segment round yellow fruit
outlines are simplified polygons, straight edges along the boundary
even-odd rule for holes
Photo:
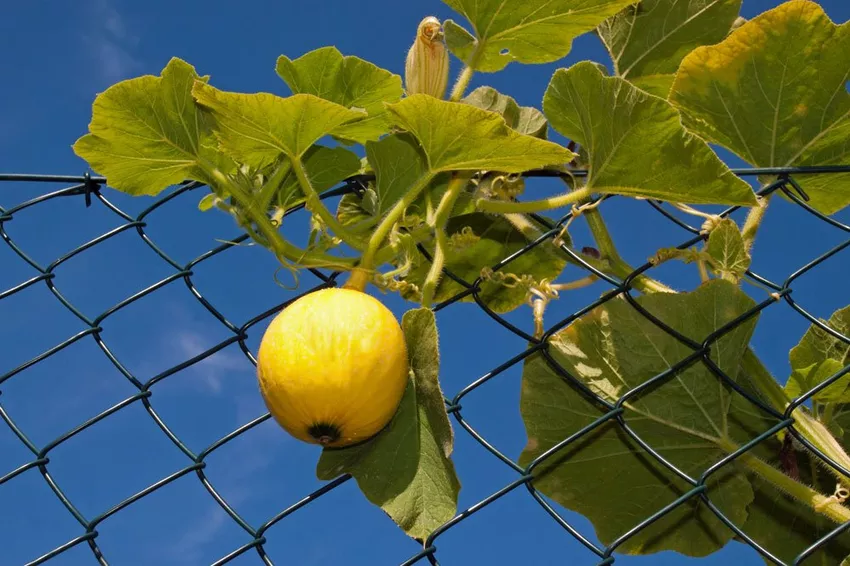
[[[363,292],[345,288],[327,288],[305,295],[288,306],[272,320],[261,341],[257,358],[257,373],[261,393],[272,416],[291,435],[303,441],[330,447],[341,447],[366,440],[381,431],[395,414],[408,382],[408,354],[404,334],[393,313],[377,299]]]

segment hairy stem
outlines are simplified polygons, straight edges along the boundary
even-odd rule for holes
[[[347,244],[358,251],[363,251],[365,248],[365,242],[357,235],[351,232],[337,220],[320,199],[318,194],[312,185],[299,158],[293,158],[291,161],[293,171],[306,197],[306,204],[308,209],[319,216],[323,223],[328,227],[340,238]]]
[[[380,249],[385,239],[394,225],[401,218],[405,211],[428,185],[434,177],[434,173],[429,172],[422,176],[418,180],[392,208],[373,232],[365,251],[358,266],[353,269],[351,276],[344,287],[362,291],[372,276],[372,273],[376,267],[376,260],[379,255],[383,255]]]
[[[850,469],[850,458],[843,448],[824,426],[807,413],[804,408],[798,407],[790,414],[795,420],[794,427],[814,446],[837,463],[846,469]],[[752,350],[748,348],[741,361],[741,370],[774,409],[778,411],[784,412],[791,401],[783,389],[766,368]],[[827,465],[827,467],[843,485],[850,485],[850,478],[845,477],[841,472]]]
[[[457,199],[471,177],[470,173],[459,173],[449,181],[448,187],[441,200],[435,213],[432,227],[435,233],[435,251],[432,263],[422,288],[422,306],[430,308],[438,284],[441,276],[445,260],[447,245],[447,237],[445,231],[446,226]]]
[[[498,200],[476,199],[476,208],[480,211],[492,213],[528,213],[546,211],[570,205],[578,202],[590,196],[592,190],[586,187],[582,187],[566,194],[533,201],[515,202]]]
[[[473,68],[467,64],[459,75],[450,95],[450,101],[458,102],[463,96],[465,91],[469,84],[474,73]]]
[[[815,511],[824,515],[833,521],[840,524],[850,520],[850,509],[838,502],[795,480],[773,466],[746,452],[739,456],[736,460],[758,476],[786,493],[798,501],[810,507]],[[729,447],[732,451],[738,447]]]
[[[308,252],[284,240],[264,210],[258,209],[255,200],[238,185],[230,180],[218,169],[214,167],[208,167],[211,177],[228,192],[246,212],[257,226],[260,233],[266,240],[279,260],[285,259],[306,267],[320,267],[350,269],[354,266],[355,262],[354,258],[342,258],[319,252]]]
[[[619,278],[624,279],[630,275],[634,270],[619,254],[598,208],[593,208],[583,212],[584,217],[595,240],[602,257],[608,261],[609,267],[609,273]],[[663,292],[675,292],[674,290],[651,278],[641,275],[633,280],[634,287],[646,293]]]
[[[751,208],[742,229],[742,235],[746,250],[750,251],[754,242],[757,232],[764,217],[771,195],[764,197],[758,197],[758,204]]]

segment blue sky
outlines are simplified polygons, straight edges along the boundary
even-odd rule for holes
[[[74,2],[17,2],[6,7],[0,26],[0,173],[82,174],[87,166],[71,152],[71,145],[87,128],[94,96],[119,79],[158,73],[172,55],[188,60],[219,89],[289,94],[273,69],[278,54],[294,57],[329,43],[400,74],[418,21],[427,14],[448,18],[452,12],[439,1],[301,2],[246,1],[225,3],[106,0],[78,0]],[[52,450],[49,468],[57,483],[88,520],[189,463],[137,402]],[[209,564],[250,540],[248,535],[230,520],[191,473],[109,518],[98,527],[98,543],[110,564]],[[135,388],[112,366],[89,336],[4,383],[0,403],[38,447],[133,394]],[[352,480],[269,529],[266,550],[277,564],[399,564],[418,549],[381,511],[367,503]],[[322,485],[313,475],[318,449],[293,441],[269,420],[207,458],[208,481],[254,527]],[[235,344],[154,386],[151,403],[168,426],[195,452],[264,412],[252,367]],[[179,279],[104,321],[104,341],[124,366],[143,381],[231,336],[197,301]],[[553,522],[522,488],[509,494],[437,540],[441,564],[595,564],[596,558]],[[131,229],[59,266],[54,284],[70,302],[92,317],[130,295],[174,273]],[[0,487],[0,542],[3,564],[23,564],[81,534],[81,528],[59,502],[38,472],[32,469]],[[439,313],[443,389],[449,396],[526,347],[523,341],[498,326],[474,305],[456,305]],[[196,287],[236,325],[294,295],[273,283],[274,259],[263,249],[243,245],[193,269]],[[84,329],[41,283],[0,302],[0,375]],[[57,199],[16,215],[7,225],[8,234],[41,265],[123,222],[100,204],[85,210],[82,199]],[[842,241],[842,235],[779,199],[772,205],[756,245],[753,270],[777,281]],[[182,195],[150,216],[147,234],[182,265],[238,233],[231,219],[218,212],[203,214],[196,210],[199,191]],[[518,406],[520,369],[517,365],[464,399],[464,416],[487,440],[516,460],[526,441]],[[603,210],[626,260],[639,265],[659,247],[679,244],[689,236],[639,202],[613,199]],[[553,70],[586,59],[608,62],[596,38],[580,37],[568,58],[550,65],[512,66],[503,74],[475,76],[471,87],[487,84],[515,97],[521,104],[538,106]],[[456,425],[455,461],[461,481],[460,509],[472,505],[515,479],[515,475]],[[787,353],[808,325],[786,305],[779,303],[763,314],[752,345],[783,382],[788,372]],[[846,303],[847,250],[795,284],[794,298],[814,315],[825,317]],[[4,245],[0,245],[0,293],[37,274]],[[0,476],[33,459],[5,426],[0,426]],[[64,184],[0,183],[0,205],[6,208]],[[604,289],[599,285],[565,296],[550,307],[548,323],[577,309]],[[741,544],[731,544],[700,564],[760,563],[755,553]],[[682,289],[696,283],[695,269],[667,265],[657,272],[667,282]],[[683,564],[692,562],[670,552],[648,557],[617,557],[617,564]],[[96,563],[84,543],[47,564],[79,565]],[[152,202],[107,191],[109,200],[134,216]],[[850,19],[850,5],[839,0],[821,2],[836,23]],[[779,2],[744,0],[743,16],[751,17]],[[529,309],[520,308],[508,318],[526,329],[532,328]],[[564,517],[593,539],[591,524],[573,513]],[[231,563],[241,565],[262,563],[253,550]],[[389,296],[385,301],[399,315],[411,305]],[[250,332],[249,345],[255,350],[263,325]],[[303,289],[317,281],[304,273]],[[847,209],[836,217],[850,221]],[[755,298],[764,293],[748,286]]]

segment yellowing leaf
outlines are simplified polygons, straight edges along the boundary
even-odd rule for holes
[[[172,58],[159,77],[148,75],[122,81],[110,87],[96,97],[88,133],[77,140],[73,147],[75,153],[88,162],[92,169],[105,176],[110,186],[133,195],[155,195],[169,186],[190,179],[208,182],[198,160],[204,156],[215,162],[214,141],[210,135],[209,117],[193,103],[191,91],[195,80],[205,82],[208,77],[199,77],[192,66],[177,58]]]
[[[818,4],[807,0],[790,0],[743,24],[717,45],[699,47],[683,59],[669,98],[682,112],[685,126],[708,141],[724,146],[754,166],[769,167],[831,165],[850,163],[850,97],[846,86],[850,70],[850,24],[834,25]],[[809,204],[826,214],[831,214],[850,204],[850,174],[794,175],[811,198]]]
[[[239,161],[252,166],[260,167],[283,155],[297,160],[321,137],[333,133],[336,128],[351,121],[364,118],[363,112],[351,110],[340,105],[309,94],[298,94],[284,98],[266,93],[248,94],[225,92],[198,81],[194,86],[193,93],[198,103],[210,109],[215,119],[215,131],[222,147]]]
[[[413,134],[421,145],[427,157],[430,170],[434,172],[453,170],[494,170],[510,173],[517,173],[534,169],[566,164],[574,158],[575,154],[555,143],[520,133],[510,128],[499,114],[478,108],[466,103],[445,101],[423,94],[416,94],[388,106],[392,122]]]
[[[739,12],[743,0],[642,0],[641,2],[628,7],[599,26],[598,32],[610,54],[617,75],[632,81],[640,77],[655,75],[670,75],[671,81],[682,59],[691,51],[699,46],[713,44],[723,39],[729,32]]]
[[[564,135],[580,143],[589,156],[587,186],[598,192],[638,196],[676,202],[752,205],[756,203],[755,196],[749,185],[734,175],[703,140],[683,130],[678,112],[667,101],[645,93],[620,77],[605,77],[595,63],[581,62],[567,70],[561,69],[555,73],[544,96],[543,109],[552,127]]]
[[[369,113],[367,118],[337,127],[334,133],[336,137],[361,143],[377,139],[389,130],[384,103],[400,100],[403,91],[401,77],[355,56],[344,56],[336,47],[324,47],[305,54],[293,61],[283,55],[278,58],[276,68],[277,74],[285,81],[294,94],[302,93],[314,95],[349,108],[362,109]]]
[[[568,54],[576,37],[592,30],[607,18],[617,13],[636,0],[550,0],[546,2],[527,2],[512,0],[443,0],[451,7],[469,20],[475,31],[474,37],[450,19],[444,23],[447,44],[455,55],[478,71],[487,72],[499,71],[513,61],[524,63],[548,63],[564,57]]]

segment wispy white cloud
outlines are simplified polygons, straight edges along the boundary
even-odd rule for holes
[[[218,537],[231,519],[214,500],[206,509],[203,518],[192,522],[192,526],[182,534],[177,541],[164,550],[165,559],[176,564],[200,564],[203,557],[203,549]]]
[[[257,489],[259,485],[268,485],[257,481],[258,476],[266,472],[273,462],[273,456],[268,450],[269,444],[280,440],[280,432],[270,426],[259,425],[220,449],[226,452],[228,461],[239,464],[216,469],[216,473],[209,478],[215,488],[238,514],[249,500],[265,496],[261,489]],[[205,559],[211,559],[205,549],[235,523],[218,504],[213,501],[198,512],[198,519],[189,523],[186,529],[173,544],[167,545],[162,549],[164,561],[182,564],[199,564]],[[242,394],[234,398],[240,423],[244,424],[263,414],[265,410],[257,407],[254,395]],[[321,549],[317,549],[318,555],[312,557],[310,564],[320,564]]]
[[[221,393],[225,380],[232,376],[244,377],[250,370],[252,366],[242,353],[236,350],[234,346],[230,346],[208,357],[203,359],[184,371],[198,377],[207,393],[216,394]],[[173,354],[179,356],[181,360],[190,359],[204,352],[214,343],[199,332],[191,329],[184,329],[168,335],[172,346]]]
[[[123,17],[110,0],[88,0],[86,7],[87,15],[90,23],[82,34],[82,39],[86,45],[100,79],[110,84],[129,77],[139,68],[140,64],[129,50],[138,43],[138,37],[129,32],[128,27]]]

